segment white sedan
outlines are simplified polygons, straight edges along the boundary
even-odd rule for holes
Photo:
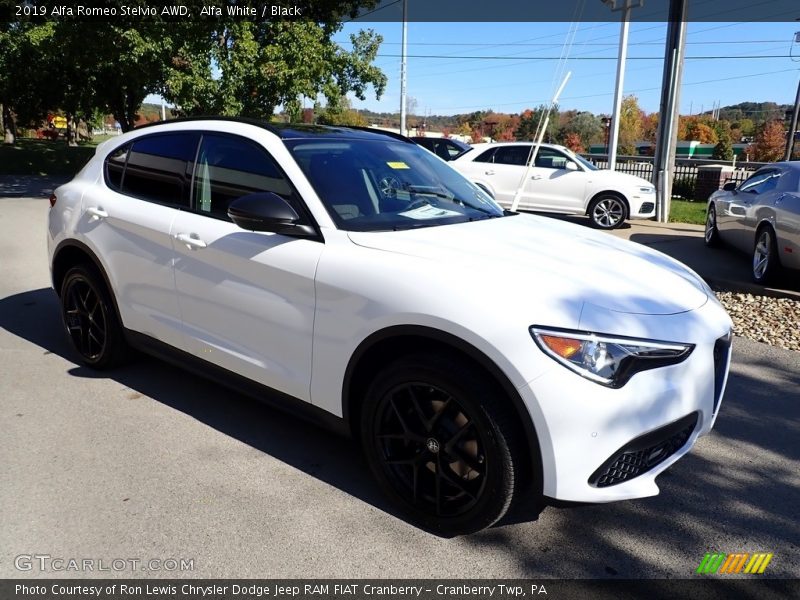
[[[59,296],[64,330],[82,362],[100,370],[121,364],[131,346],[178,363],[198,373],[357,437],[379,486],[415,522],[445,536],[475,531],[500,520],[514,497],[531,485],[537,494],[566,501],[603,502],[655,495],[656,477],[710,431],[717,417],[728,371],[731,321],[707,286],[687,267],[653,250],[574,225],[503,210],[484,193],[434,155],[402,137],[378,131],[312,126],[279,126],[227,119],[186,119],[140,128],[104,143],[84,169],[52,195],[47,236],[53,285]]]
[[[534,144],[529,142],[475,144],[472,149],[459,156],[449,164],[490,194],[501,206],[510,207],[517,191],[521,187],[519,209],[525,210],[589,216],[594,226],[603,229],[612,229],[621,226],[626,219],[649,218],[655,216],[655,199],[654,186],[647,180],[628,174],[599,169],[566,147],[542,143],[532,166],[528,167]]]

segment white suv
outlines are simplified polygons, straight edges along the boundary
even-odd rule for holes
[[[498,521],[522,487],[565,501],[602,502],[657,494],[656,477],[713,427],[728,372],[731,321],[704,283],[684,266],[657,252],[582,227],[538,217],[504,212],[484,193],[432,154],[397,135],[355,129],[309,126],[277,126],[239,120],[189,119],[141,128],[100,145],[94,158],[50,199],[48,242],[53,285],[60,297],[65,331],[85,364],[100,369],[121,363],[130,346],[172,360],[286,409],[291,409],[360,438],[372,472],[383,489],[417,524],[446,535],[475,531]]]
[[[451,162],[452,166],[486,191],[502,206],[510,207],[518,188],[522,186],[518,209],[567,214],[589,215],[593,225],[601,229],[613,229],[621,226],[626,219],[650,218],[655,216],[655,201],[654,186],[646,180],[629,174],[600,169],[565,147],[542,143],[532,166],[527,167],[534,143],[532,142],[477,144]]]

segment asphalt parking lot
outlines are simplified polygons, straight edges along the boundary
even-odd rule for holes
[[[716,429],[659,479],[661,496],[609,505],[534,510],[521,506],[501,525],[472,536],[445,540],[421,531],[394,515],[367,473],[366,465],[351,442],[176,369],[146,358],[119,370],[99,375],[77,364],[62,332],[56,296],[49,286],[45,242],[46,198],[0,197],[0,416],[0,577],[109,576],[105,573],[19,571],[14,559],[21,555],[43,554],[66,559],[193,559],[193,570],[179,573],[122,570],[109,574],[127,577],[380,577],[469,578],[557,577],[690,578],[706,551],[774,553],[767,575],[800,578],[800,354],[736,338],[730,382]]]

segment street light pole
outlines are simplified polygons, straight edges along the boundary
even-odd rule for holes
[[[798,85],[794,108],[792,114],[789,130],[787,134],[787,140],[784,158],[785,162],[791,160],[793,149],[795,133],[797,129],[798,121],[798,113],[800,113],[800,79]]]
[[[401,79],[400,83],[401,87],[400,94],[400,135],[407,135],[406,124],[406,96],[407,74],[407,0],[403,0],[402,9],[402,18],[403,22],[402,29],[401,58]]]

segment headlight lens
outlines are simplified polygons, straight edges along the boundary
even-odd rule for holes
[[[639,192],[645,194],[650,194],[654,193],[655,189],[653,186],[644,186],[638,188]]]
[[[599,384],[613,388],[622,387],[635,373],[682,362],[692,351],[695,345],[632,338],[561,329],[532,326],[530,332],[533,338],[542,351],[561,364],[578,374]]]

